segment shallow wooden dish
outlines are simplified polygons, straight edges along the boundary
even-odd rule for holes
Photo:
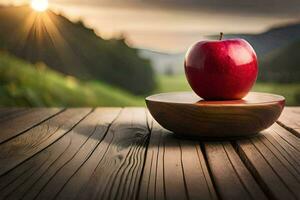
[[[220,101],[205,101],[192,92],[174,92],[172,93],[165,93],[153,95],[146,98],[146,103],[149,110],[152,115],[159,124],[165,128],[177,134],[189,136],[206,137],[230,137],[251,136],[272,125],[279,117],[283,109],[285,102],[285,98],[281,96],[267,93],[250,92],[247,96],[240,100]]]

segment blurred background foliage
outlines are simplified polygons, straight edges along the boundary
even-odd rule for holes
[[[31,8],[26,6],[18,7],[6,7],[0,8],[0,37],[1,39],[0,48],[4,49],[19,57],[24,59],[32,63],[43,62],[50,67],[65,74],[74,76],[84,80],[92,79],[96,80],[99,79],[109,84],[121,87],[135,94],[147,94],[155,88],[155,81],[153,71],[148,60],[139,57],[137,49],[131,48],[125,43],[125,39],[121,36],[117,39],[105,40],[96,35],[93,30],[85,27],[81,21],[74,23],[64,17],[49,10],[44,13],[34,13]],[[141,82],[144,84],[136,84]]]
[[[143,100],[129,93],[99,81],[82,81],[71,76],[67,76],[52,70],[42,63],[38,63],[34,65],[28,63],[4,52],[0,52],[0,101],[0,105],[11,106],[60,106],[58,107],[69,106],[130,106],[143,105]]]
[[[86,27],[82,21],[73,22],[62,15],[49,10],[43,13],[34,13],[29,6],[1,6],[0,11],[0,106],[94,106],[143,106],[145,96],[155,93],[174,91],[186,91],[191,90],[185,78],[183,71],[183,64],[184,52],[174,53],[168,53],[144,49],[134,48],[127,44],[126,35],[121,35],[117,38],[111,39],[104,39],[95,33],[93,29]],[[259,77],[253,91],[269,92],[280,94],[286,97],[288,105],[300,105],[300,24],[295,23],[274,27],[259,34],[227,34],[224,38],[233,38],[238,37],[246,39],[254,46],[259,58]],[[213,38],[216,36],[212,35],[206,38]]]

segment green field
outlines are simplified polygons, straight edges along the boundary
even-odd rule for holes
[[[264,92],[273,93],[283,95],[286,99],[286,104],[291,106],[292,105],[300,105],[300,84],[286,84],[266,83],[256,83],[253,89],[252,88],[253,91]],[[190,91],[191,89],[186,80],[184,75],[176,75],[174,76],[159,76],[158,79],[159,87],[156,92],[163,92],[182,91]]]
[[[125,92],[124,91],[100,82],[87,82],[81,81],[73,77],[63,75],[48,68],[44,64],[36,65],[32,65],[8,54],[0,52],[0,106],[60,106],[58,107],[70,106],[74,107],[81,106],[89,106],[93,107],[100,106],[140,106],[144,105],[143,98],[134,96]]]

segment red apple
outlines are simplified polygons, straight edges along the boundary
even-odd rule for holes
[[[220,40],[212,41],[201,41],[191,46],[186,54],[184,64],[186,77],[190,85],[196,94],[206,100],[228,100],[241,99],[250,91],[256,80],[258,72],[257,56],[251,45],[246,41],[242,39],[235,39],[221,40],[222,36],[222,32],[221,34]]]

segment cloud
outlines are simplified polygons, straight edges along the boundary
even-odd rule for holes
[[[129,41],[133,46],[176,52],[183,51],[191,44],[207,35],[216,34],[222,31],[226,34],[231,33],[255,33],[262,32],[274,25],[284,23],[289,23],[300,19],[300,0],[222,0],[150,0],[65,0],[50,0],[50,2],[58,4],[55,6],[71,19],[76,19],[80,18],[90,27],[94,28],[99,35],[106,38],[113,37],[121,33],[125,33]]]
[[[82,0],[53,0],[53,2],[58,3],[75,3],[95,5],[103,6],[124,7],[137,7],[153,9],[180,10],[200,12],[203,11],[213,11],[221,13],[241,14],[254,15],[265,15],[289,17],[300,17],[300,0],[88,0],[90,1]]]

